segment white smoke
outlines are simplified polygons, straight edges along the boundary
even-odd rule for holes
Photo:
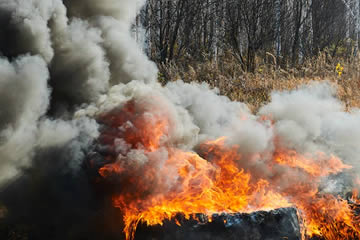
[[[238,102],[233,102],[224,96],[220,96],[217,90],[211,90],[207,84],[186,84],[181,81],[170,83],[165,87],[169,90],[168,98],[176,104],[185,109],[193,120],[194,124],[200,129],[200,141],[208,140],[226,136],[232,144],[238,144],[243,152],[252,153],[264,151],[268,146],[272,134],[267,125],[263,125],[258,122],[256,116],[252,114],[245,104]]]
[[[302,152],[314,153],[321,151],[338,156],[347,163],[355,167],[359,167],[358,159],[360,154],[358,146],[360,142],[359,132],[360,128],[360,117],[358,109],[354,109],[349,112],[345,112],[345,106],[336,97],[336,88],[329,83],[315,83],[305,86],[301,86],[298,90],[282,92],[274,92],[272,95],[272,101],[260,110],[260,114],[270,115],[275,121],[274,131],[279,138],[282,146]]]
[[[158,104],[154,112],[149,108],[149,114],[165,114],[169,117],[172,127],[168,137],[176,147],[192,150],[201,142],[227,136],[229,144],[237,144],[242,155],[252,157],[258,153],[273,152],[275,137],[279,137],[279,145],[302,152],[311,152],[322,151],[339,156],[345,161],[356,166],[360,151],[357,146],[360,140],[360,112],[356,110],[351,113],[344,112],[344,107],[334,96],[335,90],[327,83],[304,86],[295,91],[273,93],[271,102],[262,108],[258,115],[253,115],[244,103],[230,101],[227,97],[219,96],[219,91],[210,89],[206,84],[186,84],[181,81],[170,83],[164,87],[156,83],[157,71],[155,64],[148,60],[131,35],[131,26],[144,1],[122,0],[85,0],[81,1],[63,0],[5,0],[0,2],[0,25],[5,26],[0,32],[0,110],[0,167],[1,175],[7,178],[15,174],[18,168],[30,164],[33,156],[37,150],[74,143],[73,156],[78,155],[74,165],[79,165],[78,160],[82,157],[81,149],[89,145],[98,135],[97,124],[93,119],[115,108],[120,107],[130,100],[148,102],[149,107]],[[122,141],[116,139],[119,152],[127,146]],[[267,121],[260,120],[265,115],[274,120],[274,127]],[[131,159],[136,159],[139,155],[132,153]],[[149,96],[155,97],[157,101],[153,102]],[[138,162],[145,161],[142,155]]]

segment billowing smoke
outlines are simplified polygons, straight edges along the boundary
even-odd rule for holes
[[[1,23],[2,27],[0,31],[1,111],[0,129],[1,143],[1,163],[2,179],[14,175],[19,167],[28,166],[37,149],[49,146],[58,146],[78,137],[82,131],[86,131],[90,138],[96,137],[97,127],[94,120],[74,120],[73,113],[83,104],[89,104],[96,101],[109,90],[110,86],[121,83],[127,83],[135,79],[143,81],[154,81],[156,77],[156,68],[154,64],[147,60],[138,48],[131,37],[130,32],[131,23],[141,6],[140,1],[80,1],[64,1],[58,0],[44,1],[40,0],[22,1],[1,1],[0,6]]]
[[[296,149],[303,152],[308,152],[323,151],[328,153],[332,153],[340,157],[346,162],[353,165],[354,167],[358,167],[358,158],[359,154],[357,146],[359,142],[359,125],[360,117],[358,109],[354,109],[349,112],[344,112],[345,106],[336,97],[336,89],[327,83],[319,84],[313,84],[309,86],[304,86],[296,91],[288,92],[276,92],[272,94],[272,102],[265,106],[260,110],[260,114],[271,115],[275,121],[275,133],[281,137],[281,144],[287,147]]]
[[[96,215],[96,219],[103,219],[93,207],[94,195],[82,166],[90,145],[98,136],[98,123],[93,119],[86,116],[74,116],[75,111],[102,99],[112,86],[121,83],[127,83],[135,79],[145,82],[155,81],[157,74],[155,64],[147,60],[131,38],[130,30],[132,22],[141,6],[141,1],[108,1],[16,0],[0,1],[0,22],[2,26],[0,30],[0,148],[0,166],[1,204],[5,204],[9,213],[8,224],[35,226],[32,230],[35,239],[62,239],[75,238],[91,225],[91,214]]]
[[[161,170],[170,156],[169,147],[191,152],[195,151],[201,143],[225,136],[227,145],[237,145],[239,154],[243,157],[243,167],[266,179],[281,175],[280,171],[271,172],[265,166],[277,148],[292,149],[300,153],[315,154],[320,151],[328,155],[335,155],[354,168],[353,172],[357,173],[360,167],[358,163],[360,138],[360,111],[345,112],[343,104],[335,98],[335,89],[328,83],[314,83],[294,91],[274,92],[270,103],[262,107],[255,116],[244,103],[231,101],[205,84],[186,84],[180,81],[170,83],[164,87],[156,82],[157,72],[155,64],[148,60],[132,37],[130,31],[132,22],[145,1],[123,0],[2,0],[0,6],[0,113],[0,202],[8,208],[9,222],[42,226],[34,229],[35,239],[77,239],[94,226],[106,229],[108,234],[121,232],[121,218],[97,202],[105,201],[89,176],[87,159],[91,152],[112,154],[119,166],[140,178],[149,164],[160,172],[151,182],[150,191],[170,191],[179,182],[175,168],[165,180]],[[151,127],[145,130],[155,135],[158,128],[165,134],[153,143],[138,132],[145,122]],[[103,117],[120,113],[119,125],[115,136],[102,125],[113,124]],[[137,116],[123,121],[127,108]],[[120,136],[135,135],[130,143]],[[337,182],[331,181],[333,191],[338,191]],[[42,235],[44,225],[49,228],[48,234]],[[86,239],[97,238],[89,234]],[[110,144],[115,149],[106,149]]]

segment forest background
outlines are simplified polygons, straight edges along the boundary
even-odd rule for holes
[[[360,0],[148,0],[138,17],[133,28],[134,36],[147,54],[159,67],[159,79],[163,84],[180,79],[187,81],[205,82],[214,87],[219,88],[221,93],[235,100],[246,102],[255,111],[263,104],[270,100],[271,91],[276,90],[293,89],[307,82],[327,80],[338,86],[338,97],[345,102],[347,108],[360,107],[359,48],[360,16]]]

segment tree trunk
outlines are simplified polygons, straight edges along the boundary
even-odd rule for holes
[[[275,22],[276,20],[275,27],[275,43],[276,57],[279,61],[279,58],[281,54],[281,0],[275,0]]]
[[[360,15],[359,8],[359,0],[354,0],[354,13],[355,31],[355,39],[354,54],[355,58],[357,56],[359,47],[359,40],[360,22],[360,18],[359,13]]]
[[[297,64],[298,60],[299,53],[300,39],[301,21],[302,17],[302,0],[296,0],[295,7],[295,17],[294,22],[295,20],[294,39],[292,49],[292,65],[294,66]]]

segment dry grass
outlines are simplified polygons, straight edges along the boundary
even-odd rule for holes
[[[197,82],[205,82],[212,86],[220,89],[221,94],[228,96],[231,99],[247,103],[252,110],[256,112],[258,108],[270,100],[270,93],[274,90],[290,90],[312,81],[322,81],[326,80],[337,86],[339,99],[344,102],[347,109],[351,107],[360,107],[360,64],[359,60],[346,61],[339,59],[332,59],[325,54],[321,54],[318,58],[307,61],[298,68],[280,68],[275,65],[273,56],[268,53],[269,59],[268,63],[258,61],[256,73],[247,73],[242,70],[239,63],[230,55],[223,57],[216,62],[210,61],[204,63],[192,62],[180,66],[173,63],[159,66],[160,70],[159,79],[163,83],[180,79],[186,82],[196,81]],[[336,67],[339,62],[344,69],[340,77],[336,70]]]

